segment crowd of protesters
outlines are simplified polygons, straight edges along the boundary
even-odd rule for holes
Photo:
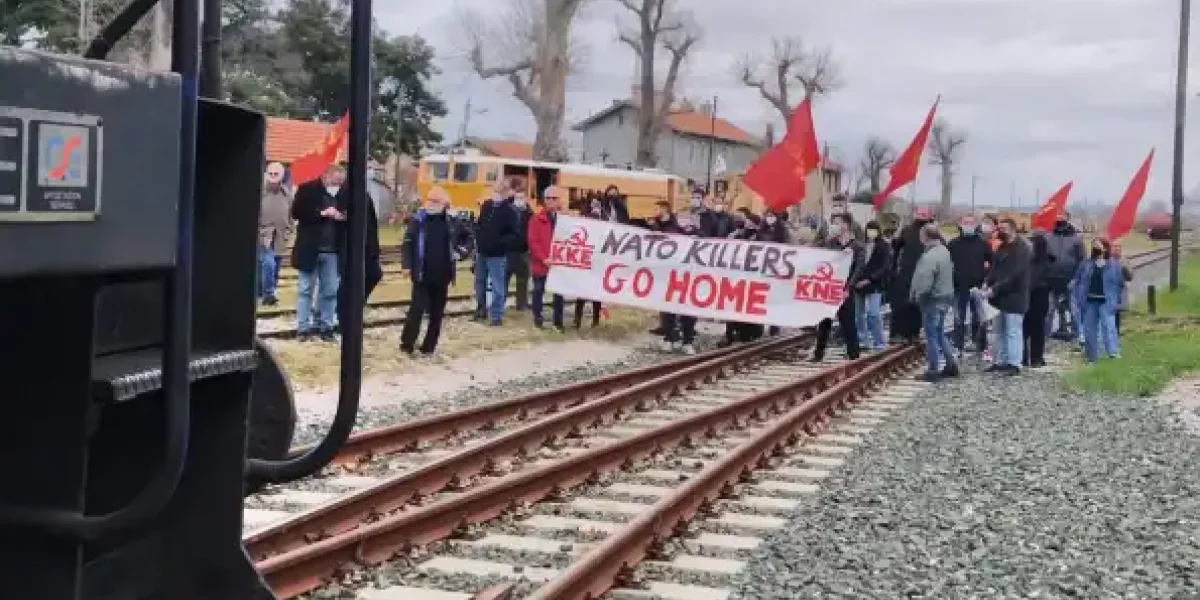
[[[1127,301],[1131,271],[1122,264],[1119,244],[1103,238],[1093,239],[1089,247],[1065,214],[1050,231],[1020,232],[1015,220],[967,215],[954,224],[957,233],[950,240],[928,210],[918,208],[911,222],[898,231],[875,222],[856,223],[849,213],[833,214],[812,243],[852,255],[846,298],[832,319],[820,321],[812,361],[823,361],[836,325],[848,359],[885,348],[890,341],[915,342],[924,337],[928,367],[920,378],[931,381],[957,376],[972,353],[986,371],[1009,375],[1045,366],[1046,339],[1052,337],[1077,342],[1089,361],[1119,357],[1119,316]],[[450,196],[439,186],[428,191],[420,209],[409,218],[401,252],[402,273],[412,282],[411,300],[400,338],[400,350],[406,354],[436,352],[450,287],[454,285],[460,261],[470,259],[474,277],[475,321],[498,327],[504,325],[510,288],[515,292],[515,310],[530,313],[535,327],[566,331],[566,300],[551,293],[547,318],[546,286],[554,226],[569,202],[565,190],[551,184],[530,201],[523,179],[501,178],[475,214],[463,219],[449,214]],[[294,220],[296,235],[290,258],[298,273],[297,326],[300,340],[335,340],[339,311],[349,303],[338,283],[345,270],[345,224],[348,198],[342,168],[332,165],[321,179],[298,186],[293,199],[282,186],[283,166],[268,165],[260,222],[260,296],[265,305],[277,304],[275,291],[284,238]],[[677,211],[667,202],[658,202],[656,216],[633,224],[667,234],[796,244],[786,212],[731,210],[724,198],[695,191],[688,207]],[[627,203],[616,186],[581,197],[576,213],[583,217],[631,225]],[[696,317],[664,313],[653,333],[661,337],[664,351],[695,353]],[[382,277],[375,207],[368,201],[367,296]],[[780,328],[733,322],[726,324],[722,347],[778,334]],[[587,315],[596,328],[605,312],[600,302],[576,298],[572,312],[574,328],[581,328]],[[885,311],[890,311],[890,332],[885,332]],[[427,322],[421,344],[417,344],[422,322]]]

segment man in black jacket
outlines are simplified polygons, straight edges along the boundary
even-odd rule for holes
[[[402,267],[408,274],[412,282],[411,300],[400,338],[400,350],[409,355],[413,354],[422,318],[427,313],[430,321],[419,351],[425,355],[433,354],[439,339],[449,287],[454,284],[457,255],[454,246],[456,235],[455,226],[446,213],[450,198],[442,187],[434,187],[428,192],[425,206],[410,219],[402,248]]]
[[[296,236],[291,255],[292,265],[299,273],[299,284],[296,314],[299,341],[307,341],[318,335],[325,341],[334,341],[340,271],[339,250],[343,245],[343,234],[346,217],[345,207],[349,200],[348,190],[345,186],[345,172],[339,165],[330,165],[320,179],[304,183],[298,187],[291,208],[291,217],[296,220]],[[317,314],[313,316],[314,291],[317,296]]]
[[[967,312],[970,311],[970,331],[977,350],[982,353],[986,348],[987,338],[986,327],[979,304],[972,299],[971,289],[982,286],[989,265],[993,259],[991,245],[979,235],[979,227],[973,216],[967,216],[960,221],[960,235],[947,244],[954,267],[955,311],[953,342],[959,352],[963,352],[967,327]]]
[[[1017,224],[1011,219],[1003,219],[1000,224],[997,234],[1001,244],[994,254],[994,263],[985,280],[983,294],[999,312],[997,323],[995,363],[987,370],[1007,375],[1019,374],[1023,352],[1023,318],[1029,307],[1031,263],[1032,256],[1029,243],[1017,234]]]
[[[865,248],[853,237],[853,220],[849,213],[838,213],[831,217],[827,246],[832,249],[845,251],[852,253],[852,263],[847,279],[845,299],[840,306],[837,312],[840,331],[846,345],[846,355],[851,361],[860,357],[860,346],[855,315],[855,301],[850,286],[850,282],[861,281],[861,271],[865,263]],[[811,361],[822,362],[832,331],[832,319],[824,319],[819,322],[817,329],[817,338]]]
[[[507,290],[511,281],[515,276],[516,282],[516,297],[515,308],[519,311],[528,311],[530,274],[529,255],[529,250],[527,238],[527,230],[529,221],[533,213],[532,209],[527,203],[524,193],[517,191],[508,203],[516,215],[517,226],[514,246],[508,253],[506,259],[506,273],[505,286]]]
[[[866,349],[884,349],[887,341],[883,329],[882,314],[883,294],[890,279],[893,268],[892,248],[889,241],[883,237],[880,224],[875,221],[869,221],[865,228],[867,240],[865,266],[854,285],[856,320],[860,340],[866,340]]]
[[[918,262],[925,249],[920,239],[920,230],[933,219],[931,213],[927,207],[917,207],[914,221],[901,231],[894,242],[896,257],[896,273],[888,292],[892,314],[892,334],[905,341],[914,342],[919,338],[922,325],[921,313],[919,307],[911,302],[909,296],[912,279]]]
[[[513,193],[509,182],[502,179],[496,183],[493,197],[483,202],[476,228],[476,257],[475,264],[476,320],[488,320],[492,326],[501,326],[505,310],[507,291],[506,286],[507,254],[519,244],[517,216],[511,205]],[[492,291],[490,310],[487,304],[489,285]]]

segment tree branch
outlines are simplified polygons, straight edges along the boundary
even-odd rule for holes
[[[685,34],[681,40],[664,40],[663,45],[671,55],[671,59],[663,86],[661,103],[658,114],[660,123],[670,111],[675,88],[682,65],[692,47],[699,41],[699,36],[695,34]]]

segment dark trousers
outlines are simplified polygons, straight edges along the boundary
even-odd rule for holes
[[[379,256],[366,258],[364,278],[364,297],[355,310],[363,311],[371,294],[384,277]],[[339,277],[340,281],[337,300],[337,309],[339,324],[345,321],[346,310],[352,305],[348,300],[349,287],[346,283],[346,273],[343,265]]]
[[[531,279],[533,281],[531,303],[532,313],[535,325],[540,327],[544,322],[544,303],[545,287],[547,276],[536,276]],[[553,294],[551,302],[552,306],[552,322],[555,327],[563,327],[564,309],[564,297],[558,294]]]
[[[892,308],[893,314],[892,324],[894,333],[901,339],[905,341],[915,341],[919,338],[922,325],[922,320],[919,307],[915,304],[907,302],[896,303]]]
[[[1031,290],[1028,310],[1023,321],[1023,332],[1026,351],[1025,356],[1025,364],[1044,365],[1044,354],[1047,335],[1047,315],[1050,309],[1051,297],[1051,290],[1046,287],[1039,287]]]
[[[439,283],[429,283],[422,281],[413,283],[410,303],[400,337],[400,349],[406,352],[413,351],[423,317],[428,313],[429,321],[420,349],[422,353],[428,354],[435,351],[440,335],[448,294],[449,282]]]
[[[574,320],[574,325],[578,330],[582,325],[583,314],[587,301],[583,299],[578,299],[575,301]],[[595,327],[599,325],[601,310],[601,303],[598,301],[591,301],[592,315],[592,326]]]
[[[529,302],[530,265],[528,253],[520,252],[516,253],[508,253],[506,261],[506,269],[505,284],[506,288],[511,289],[512,279],[516,278],[515,299],[515,309],[520,310],[527,310]]]
[[[693,344],[695,339],[697,318],[695,317],[666,313],[662,313],[660,319],[664,332],[664,339],[668,342],[681,342],[684,344]]]
[[[961,352],[964,348],[966,336],[969,332],[972,340],[975,344],[978,351],[984,351],[987,346],[987,338],[986,325],[983,321],[979,304],[974,301],[969,290],[957,290],[955,294],[955,310],[953,340],[955,347]],[[966,316],[970,311],[969,329]]]
[[[1120,336],[1121,326],[1121,319],[1124,309],[1117,309],[1114,316],[1115,320],[1115,325],[1116,333]]]
[[[860,357],[860,345],[856,322],[854,301],[852,296],[848,296],[839,308],[836,314],[841,334],[845,342],[847,356],[851,361]],[[818,324],[816,345],[813,352],[813,360],[823,360],[832,330],[832,319],[824,319]],[[918,327],[920,322],[918,308]]]

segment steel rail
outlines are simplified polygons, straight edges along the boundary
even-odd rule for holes
[[[293,328],[283,329],[256,333],[258,338],[265,339],[273,339],[284,340],[297,338],[299,334],[297,329]],[[388,326],[402,324],[406,321],[406,317],[400,316],[398,317],[390,317],[368,321],[364,321],[363,326],[366,329],[378,328]],[[476,311],[473,309],[459,309],[461,310],[446,311],[443,318],[456,318],[472,316]]]
[[[795,389],[773,392],[774,402],[767,408],[773,412],[786,410],[782,417],[772,420],[764,429],[722,456],[592,549],[558,576],[535,591],[525,600],[588,600],[600,597],[640,562],[660,551],[662,542],[685,532],[690,521],[697,517],[714,514],[717,500],[737,496],[736,486],[754,471],[769,466],[769,460],[801,442],[801,431],[813,436],[825,427],[831,419],[864,396],[867,390],[878,386],[912,364],[919,355],[918,346],[896,346],[876,356],[877,360],[817,395],[795,404]]]
[[[883,361],[890,363],[897,355],[917,357],[916,348],[908,346],[858,359],[715,408],[671,422],[657,428],[495,480],[424,506],[415,506],[354,529],[258,562],[256,567],[280,598],[291,598],[317,587],[328,577],[349,564],[376,564],[495,518],[505,513],[593,479],[604,473],[631,468],[638,460],[684,443],[700,435],[716,436],[722,427],[740,428],[750,419],[763,419],[770,412],[777,413],[832,387],[864,367]]]
[[[522,420],[544,413],[551,413],[691,366],[727,355],[739,348],[731,346],[588,380],[550,389],[537,391],[494,402],[467,407],[459,410],[427,416],[400,423],[362,431],[351,436],[334,460],[334,465],[346,465],[366,461],[376,456],[415,450],[420,443],[436,441],[469,431],[490,429],[502,421],[511,419]],[[295,452],[302,452],[308,448],[300,448]]]
[[[577,436],[584,430],[617,419],[632,410],[646,410],[689,387],[705,381],[712,382],[776,354],[795,348],[812,336],[811,331],[769,339],[740,347],[733,351],[634,385],[620,391],[586,401],[519,428],[498,435],[411,470],[390,477],[375,485],[357,491],[249,534],[243,540],[250,558],[259,560],[304,547],[314,540],[360,528],[362,524],[394,512],[444,490],[464,488],[472,477],[497,472],[502,461],[511,457],[522,461],[538,448],[566,437]]]

